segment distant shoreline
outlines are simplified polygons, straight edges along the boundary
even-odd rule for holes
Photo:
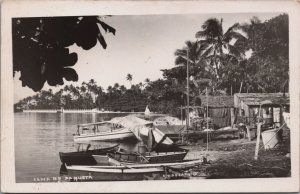
[[[62,109],[41,109],[37,110],[24,110],[19,112],[32,113],[95,113],[112,114],[144,114],[144,112],[128,112],[110,111],[102,111],[90,109],[85,109],[79,110],[73,109],[65,110],[67,109],[60,110]]]

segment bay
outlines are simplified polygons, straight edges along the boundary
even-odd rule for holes
[[[109,113],[107,114],[99,113],[30,113],[18,112],[14,114],[15,160],[16,182],[20,183],[24,182],[49,181],[44,178],[51,177],[59,177],[60,175],[61,162],[59,158],[59,152],[67,152],[76,151],[79,145],[73,142],[73,135],[77,129],[77,124],[105,121],[118,116],[125,116],[125,113]],[[137,142],[119,142],[121,148],[133,151],[137,151]],[[100,147],[106,147],[117,144],[116,142],[99,142]]]

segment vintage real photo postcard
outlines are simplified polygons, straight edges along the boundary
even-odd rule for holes
[[[299,191],[299,93],[300,7],[298,1],[95,1],[3,1],[1,8],[1,191],[6,192],[253,192],[284,192]]]

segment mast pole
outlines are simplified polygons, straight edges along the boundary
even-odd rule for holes
[[[209,126],[208,121],[208,91],[206,86],[206,95],[207,107],[207,111],[206,115],[207,121],[206,120],[207,126],[207,142],[206,155],[208,154],[208,146],[209,136],[208,132],[209,134],[208,130]]]
[[[186,120],[187,126],[187,131],[189,127],[189,51],[187,48],[187,115],[186,119],[188,120]]]

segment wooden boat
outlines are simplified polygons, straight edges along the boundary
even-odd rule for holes
[[[129,116],[121,117],[117,117],[111,120],[111,122],[124,126],[130,130],[135,136],[138,140],[142,142],[147,146],[149,152],[150,151],[155,151],[159,152],[174,151],[175,148],[176,150],[176,146],[173,141],[169,138],[163,133],[160,130],[153,126],[153,122],[147,121],[143,119],[141,119],[132,115],[127,115]]]
[[[125,164],[136,163],[161,163],[174,162],[178,162],[183,161],[188,152],[187,150],[181,150],[183,151],[165,152],[146,152],[142,154],[138,153],[128,152],[118,151],[113,153],[109,153],[108,156],[110,158],[118,161]],[[99,163],[100,163],[100,159],[97,155],[93,155],[94,159]]]
[[[176,151],[172,152],[146,152],[144,155],[145,158],[151,163],[156,163],[173,162],[177,162],[182,161],[185,157],[187,155],[188,151]]]
[[[60,159],[63,164],[70,165],[93,165],[98,164],[92,155],[105,155],[108,153],[112,153],[118,150],[119,148],[119,144],[114,146],[96,149],[90,150],[89,149],[91,145],[92,144],[88,144],[87,149],[83,151],[71,152],[59,152]]]
[[[122,166],[128,168],[143,168],[162,167],[166,167],[174,169],[185,169],[197,166],[203,163],[203,159],[191,160],[186,160],[179,162],[160,163],[147,163],[145,164],[141,163],[137,163],[125,164],[113,159],[109,159],[109,162],[110,166]],[[98,166],[96,167],[100,167],[102,166]]]
[[[164,173],[164,169],[159,167],[147,168],[130,168],[124,167],[118,168],[120,167],[105,168],[106,166],[102,168],[96,168],[96,166],[88,166],[90,167],[82,166],[67,166],[67,168],[68,176],[73,177],[79,177],[86,176],[90,177],[89,181],[130,181],[143,180],[152,179],[148,177],[153,177],[162,176]]]
[[[113,141],[122,140],[135,137],[133,133],[125,127],[121,125],[110,122],[96,122],[98,123],[94,123],[82,124],[78,125],[78,129],[76,134],[74,134],[74,140],[75,142],[94,141]]]
[[[187,161],[174,163],[167,163],[145,164],[136,164],[126,165],[122,164],[118,165],[98,166],[66,166],[68,172],[68,176],[73,177],[85,176],[89,176],[91,181],[119,181],[142,180],[153,179],[156,177],[162,177],[166,172],[167,168],[180,170],[198,166],[202,163],[202,160],[195,160],[191,161]]]

